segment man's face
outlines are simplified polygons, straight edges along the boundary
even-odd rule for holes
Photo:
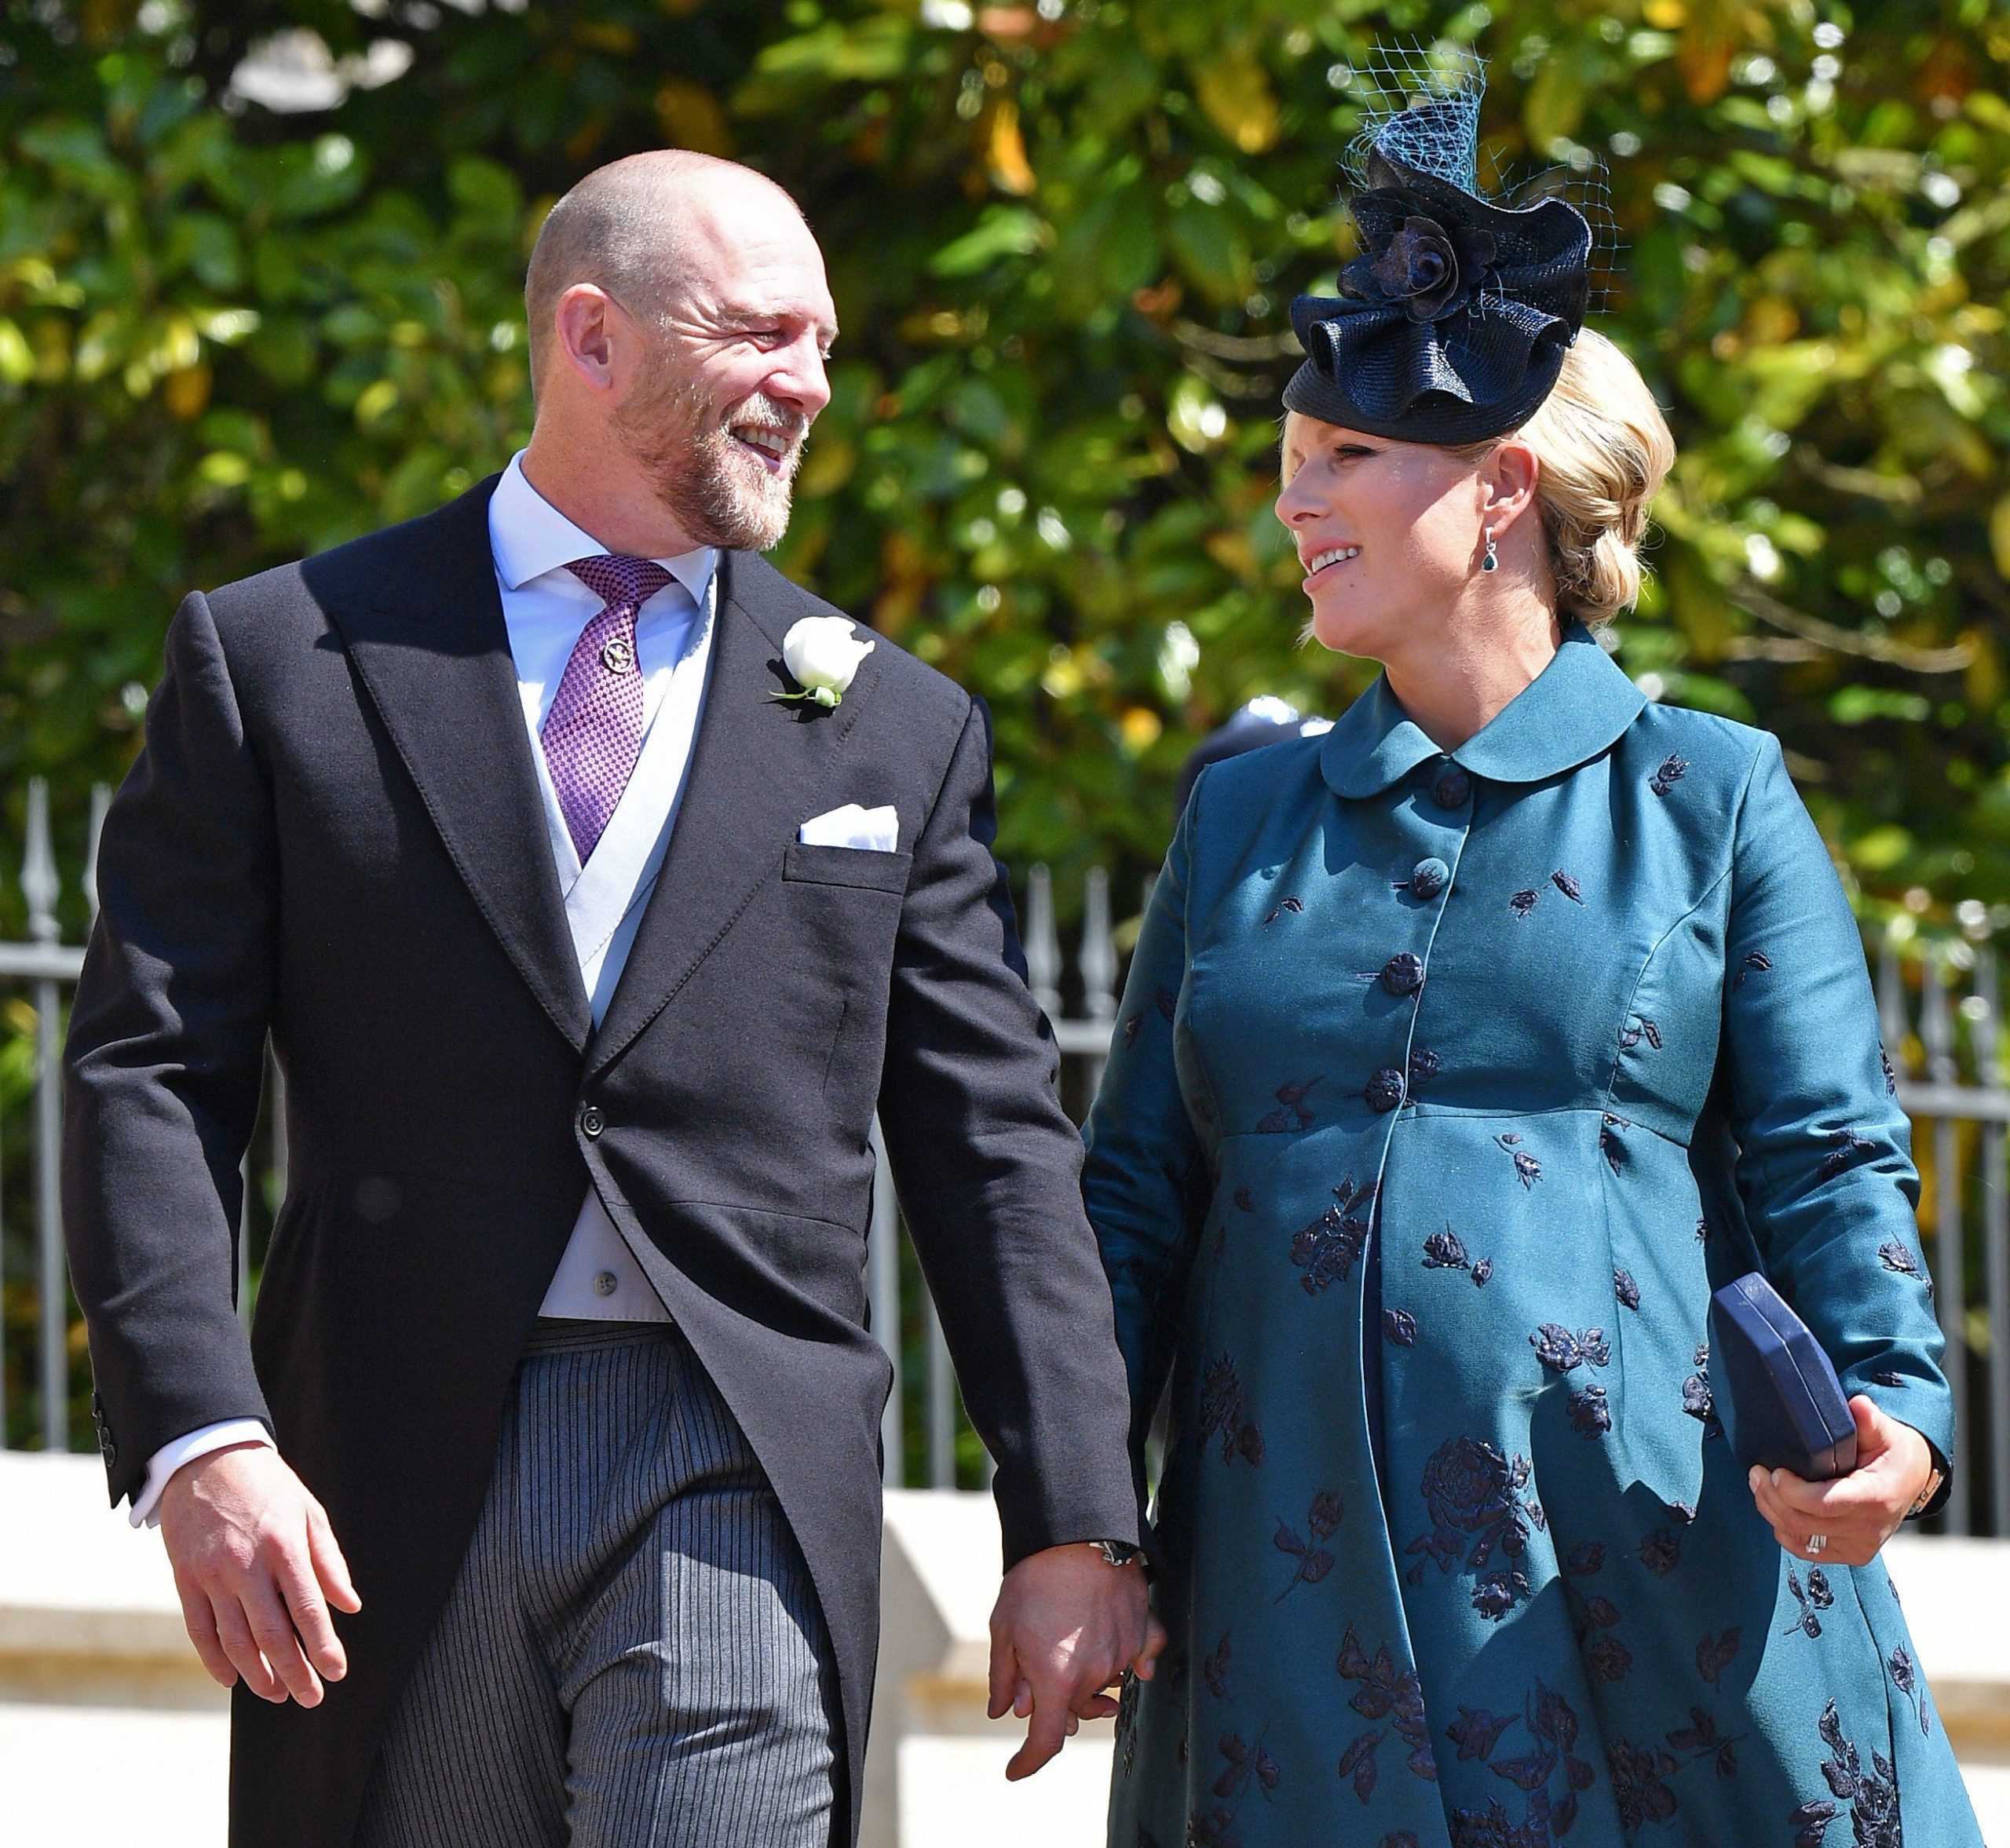
[[[718,210],[695,214],[677,257],[677,278],[653,316],[645,303],[630,305],[646,338],[645,365],[613,413],[613,433],[650,477],[667,509],[702,544],[763,552],[778,543],[787,528],[792,485],[809,425],[830,399],[824,364],[837,327],[820,251],[807,228],[788,205],[752,189]]]

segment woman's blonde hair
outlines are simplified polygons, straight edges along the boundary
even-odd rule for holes
[[[1609,339],[1587,327],[1566,352],[1557,383],[1541,406],[1512,436],[1531,445],[1540,463],[1537,499],[1545,530],[1560,610],[1592,627],[1606,622],[1638,600],[1643,568],[1639,555],[1651,502],[1675,459],[1675,444],[1661,409],[1632,361]],[[1492,442],[1460,447],[1476,458],[1493,448]]]

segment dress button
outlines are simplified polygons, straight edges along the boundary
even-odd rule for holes
[[[1467,800],[1471,792],[1471,780],[1467,772],[1456,764],[1450,764],[1438,775],[1431,787],[1432,798],[1438,805],[1448,809],[1461,806]]]
[[[579,1119],[581,1130],[590,1139],[599,1138],[605,1126],[605,1119],[598,1106],[589,1104],[581,1109]]]
[[[597,1295],[603,1298],[611,1297],[619,1288],[619,1280],[614,1273],[605,1270],[598,1273],[594,1279],[594,1287]]]
[[[1380,971],[1380,984],[1391,995],[1400,997],[1415,994],[1422,986],[1425,974],[1420,958],[1406,951],[1392,956]]]
[[[1403,1074],[1391,1067],[1378,1071],[1369,1080],[1365,1088],[1365,1098],[1372,1109],[1379,1113],[1385,1113],[1395,1108],[1402,1101],[1405,1090]]]
[[[1431,900],[1443,890],[1449,882],[1449,869],[1445,862],[1435,857],[1428,857],[1418,862],[1413,869],[1409,882],[1412,895],[1421,900]]]

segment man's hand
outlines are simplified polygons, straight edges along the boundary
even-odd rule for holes
[[[1104,1693],[1128,1668],[1149,1680],[1167,1635],[1149,1611],[1142,1566],[1137,1561],[1113,1568],[1092,1543],[1058,1546],[1029,1555],[1006,1575],[991,1620],[989,1718],[1000,1719],[1009,1711],[1030,1722],[1025,1741],[1009,1763],[1006,1776],[1014,1781],[1030,1776],[1056,1755],[1081,1720],[1113,1715],[1118,1704]]]
[[[345,1653],[334,1630],[328,1606],[353,1613],[361,1607],[324,1510],[275,1449],[254,1444],[210,1452],[192,1460],[169,1479],[159,1503],[160,1530],[171,1561],[189,1635],[208,1673],[227,1689],[241,1677],[253,1693],[276,1704],[291,1697],[308,1708],[321,1703],[323,1680],[340,1680],[346,1671]]]
[[[1882,1412],[1869,1397],[1859,1394],[1848,1401],[1858,1433],[1856,1466],[1848,1474],[1825,1481],[1809,1482],[1787,1470],[1752,1470],[1748,1477],[1757,1505],[1784,1550],[1818,1564],[1867,1565],[1899,1526],[1929,1480],[1933,1466],[1930,1448],[1920,1433]],[[1823,1536],[1822,1543],[1810,1553],[1810,1538]]]

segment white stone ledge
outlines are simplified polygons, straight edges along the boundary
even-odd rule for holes
[[[141,1766],[148,1787],[174,1791],[177,1801],[159,1807],[147,1848],[212,1848],[223,1836],[227,1697],[203,1674],[182,1631],[179,1603],[158,1536],[132,1531],[108,1506],[97,1459],[0,1453],[0,1840],[63,1841],[66,1848],[126,1848],[126,1780],[103,1778],[106,1762]],[[882,1543],[886,1599],[862,1848],[1101,1848],[1113,1744],[1108,1722],[1085,1726],[1056,1762],[1031,1780],[1007,1785],[1002,1774],[1024,1726],[986,1720],[989,1612],[998,1588],[1000,1537],[989,1496],[926,1491],[890,1493]],[[2001,1591],[2010,1577],[2010,1543],[1907,1537],[1895,1541],[1888,1556],[1927,1674],[1990,1837],[2010,1841],[2010,1619]]]

